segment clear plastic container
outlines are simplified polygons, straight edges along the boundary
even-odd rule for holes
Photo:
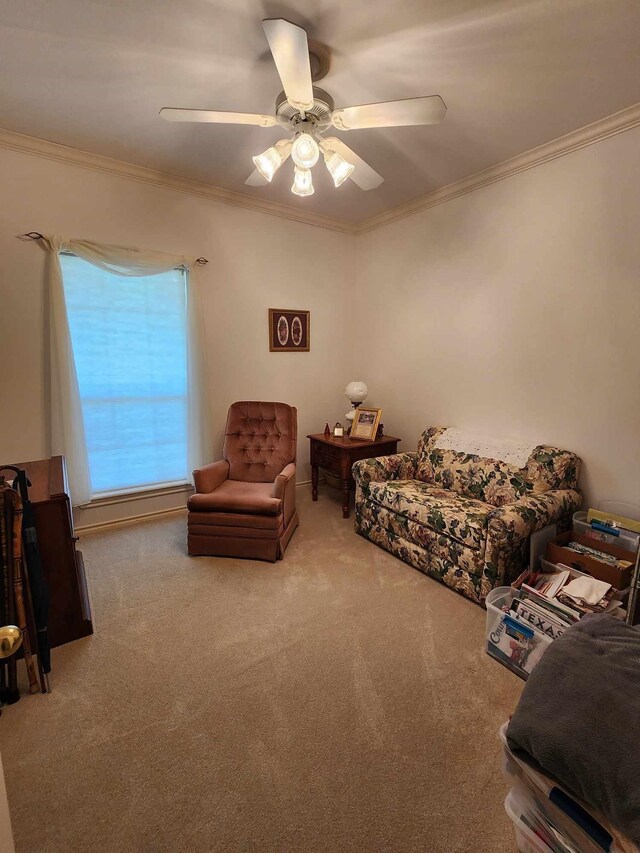
[[[528,639],[521,641],[514,637],[509,636],[508,622],[505,621],[506,612],[513,599],[518,596],[518,591],[510,587],[497,587],[488,594],[485,603],[487,612],[486,619],[486,633],[487,653],[521,678],[525,680],[551,642],[551,638],[528,626],[522,626],[532,635]]]
[[[505,809],[514,826],[517,846],[520,853],[553,853],[552,849],[523,821],[523,814],[530,814],[535,807],[533,802],[527,799],[523,800],[518,788],[512,788],[505,800]]]
[[[487,612],[486,627],[487,635],[496,628],[503,614],[503,607],[510,605],[511,601],[518,596],[518,591],[509,586],[504,586],[495,588],[488,593],[485,602]]]
[[[630,531],[620,530],[620,535],[616,536],[600,531],[594,531],[590,523],[587,522],[587,512],[581,511],[573,514],[573,528],[574,532],[584,534],[588,532],[595,532],[597,535],[597,540],[626,549],[635,554],[638,549],[640,539],[640,535]]]
[[[551,849],[539,839],[527,827],[515,826],[516,843],[519,853],[546,853]]]
[[[500,728],[500,737],[503,747],[503,768],[505,776],[511,785],[514,796],[510,801],[511,809],[505,807],[517,830],[521,829],[528,843],[542,845],[542,841],[530,830],[522,820],[515,822],[512,812],[520,810],[519,818],[523,813],[529,817],[529,823],[541,822],[550,833],[559,832],[563,839],[582,853],[602,853],[603,848],[596,842],[570,817],[549,799],[549,793],[552,787],[558,788],[588,812],[591,816],[608,833],[608,827],[568,791],[548,778],[511,751],[506,740],[507,722]],[[611,853],[619,853],[620,849],[614,840],[609,849]],[[547,850],[547,845],[523,849]]]

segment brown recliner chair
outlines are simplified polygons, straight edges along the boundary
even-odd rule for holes
[[[299,524],[295,503],[295,488],[297,425],[297,409],[282,402],[245,402],[233,403],[228,412],[223,450],[223,459],[194,471],[195,492],[188,501],[188,554],[195,555],[242,557],[274,561],[281,559],[293,532]]]

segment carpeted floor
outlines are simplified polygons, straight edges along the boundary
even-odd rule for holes
[[[339,494],[325,490],[315,505],[304,487],[298,489],[301,523],[282,562],[275,564],[185,556],[185,518],[176,517],[82,537],[81,545],[89,578],[96,635],[54,650],[51,696],[24,696],[18,705],[4,709],[0,722],[0,740],[18,853],[217,851],[467,851],[493,853],[515,850],[513,831],[502,807],[505,793],[497,731],[516,703],[523,684],[483,652],[485,611],[354,534],[352,522],[341,519]]]

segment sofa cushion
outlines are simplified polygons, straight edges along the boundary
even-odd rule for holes
[[[215,512],[238,513],[266,515],[276,515],[280,513],[282,506],[281,499],[273,497],[273,483],[253,483],[230,480],[226,480],[212,492],[205,494],[193,494],[188,501],[188,509],[192,512]]]
[[[486,539],[486,531],[487,517],[494,507],[478,500],[463,497],[455,492],[416,480],[401,480],[397,481],[373,481],[368,484],[368,495],[381,506],[400,514],[411,520],[426,526],[435,532],[448,537],[474,549],[481,549]]]
[[[576,488],[579,469],[579,459],[573,453],[544,445],[536,446],[523,469],[499,460],[486,458],[463,452],[441,449],[435,446],[446,427],[432,427],[423,433],[419,444],[416,477],[423,481],[497,507],[512,503],[527,495],[544,493],[552,489]]]

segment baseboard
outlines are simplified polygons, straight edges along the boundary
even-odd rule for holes
[[[186,506],[151,511],[117,519],[80,526],[74,528],[76,533],[85,535],[88,533],[97,532],[156,519],[160,517],[181,514],[186,512]]]
[[[186,511],[186,506],[151,511],[149,512],[126,516],[121,518],[79,526],[75,526],[75,532],[84,535],[94,532],[100,532],[106,530],[139,523],[149,520],[153,520],[160,517],[183,513]],[[296,487],[311,485],[311,480],[296,482]]]

